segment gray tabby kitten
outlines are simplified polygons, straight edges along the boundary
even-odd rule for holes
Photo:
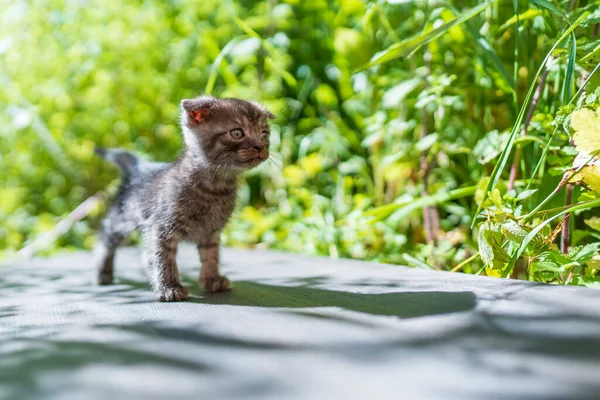
[[[188,291],[181,284],[175,258],[178,242],[183,239],[193,241],[198,247],[202,264],[199,282],[209,292],[225,291],[231,287],[227,278],[219,274],[219,237],[234,208],[238,173],[256,166],[269,158],[269,120],[275,117],[260,105],[235,98],[217,99],[208,95],[181,101],[182,114],[181,123],[185,145],[184,153],[174,163],[157,163],[145,161],[123,150],[98,148],[96,152],[122,169],[123,180],[115,200],[103,222],[97,249],[99,284],[110,284],[113,280],[113,261],[116,248],[132,230],[141,230],[144,244],[144,260],[151,283],[159,301],[181,301],[187,299]]]

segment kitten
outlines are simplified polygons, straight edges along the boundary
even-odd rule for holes
[[[269,126],[267,121],[275,116],[260,105],[235,98],[217,99],[208,95],[181,101],[181,124],[185,146],[182,154],[174,163],[155,163],[142,160],[123,150],[97,148],[96,153],[121,167],[123,180],[116,197],[103,222],[98,247],[98,284],[110,284],[113,280],[113,261],[116,249],[124,238],[133,230],[141,230],[144,247],[144,262],[154,290],[159,301],[183,301],[189,293],[181,284],[175,258],[177,246],[181,239],[190,240],[198,246],[202,265],[199,282],[209,292],[229,290],[230,284],[227,278],[219,274],[219,237],[234,208],[237,177],[239,173],[257,166],[269,157]]]

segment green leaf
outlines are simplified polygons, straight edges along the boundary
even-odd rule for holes
[[[535,9],[528,9],[528,10],[518,15],[516,15],[512,17],[503,24],[499,29],[499,31],[502,31],[513,25],[517,23],[517,21],[521,21],[529,19],[531,19],[542,14],[543,13],[539,10]]]
[[[502,210],[502,197],[500,191],[496,188],[490,192],[489,196],[495,206],[498,210]]]
[[[479,251],[482,261],[488,266],[493,266],[494,255],[492,246],[488,243],[486,239],[484,234],[486,226],[485,224],[480,227],[478,235],[478,243]]]
[[[420,141],[415,144],[416,149],[422,152],[429,149],[430,148],[438,141],[439,137],[440,136],[436,133],[432,133],[428,135],[419,140]]]
[[[519,194],[516,198],[517,201],[523,200],[529,197],[538,191],[538,189],[528,189],[530,190],[525,190],[520,193]]]
[[[541,272],[563,273],[566,271],[566,267],[560,264],[556,263],[552,261],[539,261],[535,260],[537,261],[532,262],[529,268],[529,273],[534,274]]]
[[[509,260],[509,257],[502,245],[504,238],[500,224],[486,221],[480,227],[478,235],[479,250],[482,259],[487,266],[493,269],[498,270],[503,268]]]
[[[600,243],[592,243],[586,245],[574,247],[569,252],[569,256],[572,260],[581,264],[591,261],[594,256],[597,255],[600,248]]]
[[[512,220],[507,220],[502,223],[502,230],[508,240],[517,243],[521,243],[526,236],[528,232],[520,225],[516,221]]]
[[[389,217],[393,212],[395,217],[404,217],[419,209],[424,207],[443,203],[452,200],[469,196],[475,193],[477,186],[470,186],[463,188],[455,189],[448,192],[446,191],[440,191],[432,195],[422,197],[406,202],[390,204],[372,209],[365,213],[364,214],[365,217],[373,217],[369,222],[373,223]]]
[[[550,2],[546,0],[530,0],[530,2],[538,6],[549,10],[564,17],[565,15],[562,10],[561,10],[556,6]]]
[[[562,103],[567,104],[572,95],[572,90],[574,83],[574,78],[575,62],[577,46],[576,43],[576,38],[574,34],[571,34],[571,44],[568,62],[566,68],[566,74],[565,78],[563,82],[562,93]]]
[[[508,131],[500,134],[497,130],[488,132],[482,139],[480,139],[473,149],[473,155],[477,157],[477,161],[481,164],[486,164],[497,157],[502,151],[508,141],[509,137]]]
[[[382,104],[384,108],[389,109],[394,109],[398,108],[408,95],[416,89],[423,81],[423,79],[419,77],[416,77],[412,79],[405,80],[387,90],[383,96],[382,100]]]
[[[583,276],[581,277],[575,277],[573,281],[576,284],[596,289],[600,288],[600,276]]]

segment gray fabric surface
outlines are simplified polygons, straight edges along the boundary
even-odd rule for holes
[[[192,298],[186,303],[156,303],[141,270],[138,249],[121,249],[116,260],[117,285],[106,287],[92,286],[92,256],[86,253],[70,254],[0,269],[0,399],[174,399],[203,398],[226,399],[543,399],[600,398],[600,292],[587,289],[554,287],[522,282],[410,269],[402,267],[304,257],[280,253],[224,250],[223,271],[233,280],[234,292],[206,296],[194,285],[199,268],[195,248],[181,246],[178,258],[185,284],[191,288]]]

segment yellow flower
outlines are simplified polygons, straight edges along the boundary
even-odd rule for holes
[[[595,112],[588,109],[583,109],[573,112],[571,119],[571,126],[575,131],[573,138],[576,147],[579,153],[574,162],[573,169],[579,168],[583,165],[586,165],[571,180],[571,182],[580,184],[582,183],[590,189],[597,193],[600,193],[600,159],[597,155],[590,160],[592,154],[600,149],[600,107]]]
[[[592,153],[600,149],[600,107],[595,112],[589,109],[583,109],[573,112],[571,118],[571,127],[577,132],[572,136],[577,149],[581,152]]]

